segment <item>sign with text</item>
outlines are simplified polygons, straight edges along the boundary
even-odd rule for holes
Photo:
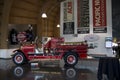
[[[63,7],[63,34],[74,34],[74,0],[66,0],[65,2],[64,0]]]
[[[63,6],[64,14],[63,12],[64,16],[64,22],[69,21],[73,21],[74,19],[74,12],[73,8],[74,10],[73,0],[67,0],[69,1],[65,1],[63,5],[64,7]]]
[[[106,33],[107,32],[107,28],[106,27],[107,25],[106,21],[107,23],[106,18],[106,0],[93,0],[93,4],[92,2],[93,6],[93,32],[96,33]]]
[[[77,23],[78,27],[77,32],[78,34],[82,34],[89,33],[89,0],[77,0]]]

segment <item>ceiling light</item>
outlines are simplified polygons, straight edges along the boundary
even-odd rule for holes
[[[59,23],[57,26],[58,27],[60,27]]]
[[[42,16],[42,18],[47,18],[47,17],[46,13],[43,13]]]

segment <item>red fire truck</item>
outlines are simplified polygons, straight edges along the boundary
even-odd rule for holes
[[[22,65],[29,62],[29,61],[36,60],[59,60],[63,59],[66,65],[71,66],[73,66],[77,64],[78,60],[78,59],[82,58],[86,58],[87,56],[88,46],[86,42],[87,41],[79,42],[65,42],[64,38],[45,38],[43,42],[42,40],[42,48],[38,48],[37,44],[24,45],[23,44],[20,48],[13,51],[14,54],[12,56],[13,62],[17,65]]]

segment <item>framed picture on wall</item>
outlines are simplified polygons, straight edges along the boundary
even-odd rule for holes
[[[74,22],[65,22],[63,25],[63,34],[74,34]]]

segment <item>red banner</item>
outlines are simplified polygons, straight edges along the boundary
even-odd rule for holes
[[[93,26],[96,27],[103,27],[107,26],[106,19],[106,0],[93,0]]]
[[[73,21],[74,19],[74,9],[73,11],[74,8],[73,1],[71,0],[64,2],[64,22],[69,21]]]
[[[74,0],[66,0],[63,4],[63,22],[64,20],[63,25],[63,34],[74,34]]]

